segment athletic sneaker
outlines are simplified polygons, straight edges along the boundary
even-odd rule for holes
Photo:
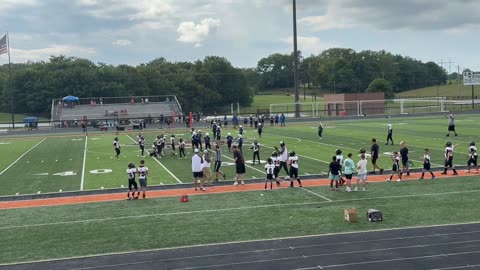
[[[399,182],[404,181],[402,179],[398,179],[395,181]]]
[[[245,184],[243,180],[242,179],[241,183],[243,186]]]
[[[351,188],[349,187],[347,187],[346,190],[346,192],[351,192]]]
[[[451,175],[459,175],[457,174],[459,173],[455,172]]]
[[[236,186],[238,185],[238,181],[235,181],[233,185]]]
[[[442,172],[441,174],[446,175],[447,173],[446,172]]]
[[[384,170],[382,167],[380,170],[380,174],[383,174]]]
[[[288,180],[290,180],[290,178],[291,177],[287,176],[283,179]]]
[[[358,191],[358,187],[355,187],[354,191],[357,192]]]
[[[202,187],[201,191],[202,189],[202,191],[206,191],[205,187]]]
[[[432,180],[436,178],[435,176],[432,176],[431,180],[432,178]]]
[[[419,180],[423,180],[425,178],[421,177],[420,176]]]
[[[387,178],[386,181],[393,181],[389,178]]]
[[[226,174],[224,174],[223,177],[224,180],[226,180]]]
[[[363,188],[363,191],[367,191],[366,188]]]

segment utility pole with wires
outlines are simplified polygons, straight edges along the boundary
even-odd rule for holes
[[[447,59],[445,59],[441,58],[441,60],[439,64],[440,64],[440,66],[446,70],[446,68],[444,68],[444,64],[447,65],[448,63],[448,74],[451,74],[451,65],[455,63],[456,62],[451,61],[451,58],[448,58],[448,62]]]

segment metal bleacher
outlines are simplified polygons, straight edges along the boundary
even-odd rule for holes
[[[168,117],[181,115],[182,109],[175,96],[151,96],[139,98],[126,97],[108,98],[85,98],[81,99],[77,102],[62,102],[62,100],[52,100],[52,122],[71,121],[81,120],[85,116],[90,120],[102,120],[133,119],[157,118],[161,115]]]

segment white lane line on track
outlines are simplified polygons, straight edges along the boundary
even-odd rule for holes
[[[9,168],[16,164],[18,161],[32,150],[38,146],[40,144],[48,138],[45,138],[38,143],[32,147],[27,151],[24,153],[12,163],[2,171],[0,172],[0,176],[1,175],[6,172]]]
[[[166,168],[167,167],[163,165],[157,158],[153,157],[156,162],[164,169],[179,183],[184,183],[179,179],[177,178],[171,171]],[[136,142],[131,136],[127,134],[126,136],[132,140],[132,141],[136,143]],[[146,151],[147,153],[151,153],[147,150]]]

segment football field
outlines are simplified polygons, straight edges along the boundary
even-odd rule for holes
[[[163,185],[183,183],[191,183],[191,148],[187,148],[187,159],[179,159],[178,155],[171,156],[172,149],[167,148],[166,155],[158,159],[150,157],[147,151],[143,158],[136,142],[137,133],[132,131],[119,134],[91,132],[87,136],[78,134],[41,135],[34,137],[4,137],[0,142],[0,182],[5,183],[0,191],[0,195],[17,195],[116,188],[120,188],[127,185],[126,169],[129,161],[138,165],[140,160],[144,159],[150,171],[149,185]],[[473,114],[456,115],[456,125],[459,136],[445,137],[447,126],[447,120],[443,115],[419,117],[406,117],[324,121],[323,139],[319,139],[317,132],[318,122],[287,123],[286,127],[270,127],[267,122],[261,139],[254,128],[245,127],[244,157],[247,163],[246,180],[264,178],[263,165],[251,165],[253,153],[250,147],[254,139],[261,143],[260,155],[263,163],[281,140],[285,141],[288,151],[295,151],[299,157],[300,174],[306,176],[325,174],[328,170],[328,165],[336,149],[342,149],[344,157],[351,151],[355,162],[359,160],[358,153],[360,148],[365,148],[369,154],[372,138],[377,138],[381,155],[378,162],[383,169],[391,170],[391,153],[400,149],[399,142],[403,140],[407,143],[414,169],[422,167],[423,148],[429,148],[433,167],[441,167],[443,163],[444,144],[447,140],[460,145],[455,148],[454,163],[458,165],[465,165],[469,142],[477,139],[480,126],[480,116]],[[190,135],[188,130],[178,128],[175,130],[147,129],[142,132],[146,138],[146,150],[150,150],[155,136],[164,134],[169,142],[170,136],[174,133],[177,144],[180,137],[189,143]],[[224,156],[222,169],[227,175],[227,180],[232,180],[234,175],[233,159],[226,146],[221,145]],[[393,124],[394,145],[385,145],[387,124]],[[121,155],[117,160],[113,147],[113,138],[118,136],[121,146]],[[230,128],[222,131],[223,138],[230,131],[235,138],[239,131]],[[201,127],[203,134],[212,132],[206,127]],[[282,178],[286,172],[281,172]]]

